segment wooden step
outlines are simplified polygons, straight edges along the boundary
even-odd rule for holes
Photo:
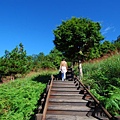
[[[81,116],[73,115],[75,116],[69,115],[55,115],[47,114],[46,119],[47,120],[97,120],[97,119],[91,116]]]
[[[72,97],[77,96],[81,96],[82,97],[84,95],[80,94],[71,94],[73,93],[67,94],[61,93],[57,92],[59,93],[51,93],[52,96],[72,96],[70,97],[74,96]]]
[[[62,106],[57,105],[53,106],[55,105],[49,105],[48,108],[48,110],[54,110],[67,111],[78,111],[79,112],[90,111],[91,109],[85,106],[80,106],[66,105],[60,105]]]
[[[80,106],[84,106],[82,105],[86,106],[88,102],[89,101],[87,101],[80,99],[65,99],[67,98],[63,99],[65,98],[59,99],[53,98],[55,99],[51,98],[49,100],[49,105],[61,105],[59,106],[64,105],[69,105]]]
[[[61,84],[63,85],[59,84],[55,85],[53,84],[52,88],[73,88],[77,89],[77,87],[71,84],[72,85],[67,85],[66,83],[65,85]]]
[[[75,86],[75,84],[73,83],[69,83],[64,81],[62,82],[58,82],[60,83],[56,82],[56,84],[54,81],[53,86],[56,85],[54,86],[59,85],[71,85]]]
[[[63,102],[61,103],[66,102],[77,103],[75,102],[79,103],[78,102],[86,103],[89,102],[82,99],[70,99],[58,98],[51,98],[50,97],[49,102]]]
[[[59,105],[61,106],[57,105],[49,105],[47,110],[47,114],[51,114],[66,115],[77,115],[84,116],[88,114],[92,114],[93,111],[94,110],[85,106],[81,106],[67,105]]]
[[[67,92],[71,91],[71,92],[75,91],[76,92],[77,91],[78,92],[80,91],[75,88],[53,88],[50,90],[55,91],[69,91]]]
[[[51,93],[50,98],[61,98],[74,99],[79,99],[83,98],[83,95],[79,94],[78,95],[74,94],[52,94]]]
[[[60,90],[58,91],[54,90],[53,90],[52,89],[51,94],[57,93],[62,94],[79,94],[79,91],[73,90],[75,91],[72,90],[71,92],[70,90],[68,91]]]

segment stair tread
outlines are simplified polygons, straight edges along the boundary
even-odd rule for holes
[[[86,106],[81,106],[67,105],[49,105],[48,108],[48,110],[56,110],[67,111],[65,110],[70,111],[77,111],[82,112],[87,111],[91,111],[91,108],[90,108]]]
[[[53,115],[47,114],[46,116],[46,120],[97,120],[97,119],[91,116],[87,117],[89,116],[84,116],[70,115]]]
[[[79,90],[73,89],[68,89],[64,88],[66,89],[62,88],[63,89],[59,88],[61,89],[57,88],[53,88],[50,90],[55,91],[63,91],[63,92],[65,91],[70,92],[70,91],[74,92],[72,91],[79,92]]]
[[[65,87],[70,88],[78,88],[73,85],[54,85],[51,87],[56,88],[67,88]]]
[[[74,96],[72,97],[76,96],[80,96],[79,97],[84,95],[80,94],[71,94],[73,93],[69,94],[59,93],[51,93],[52,96]]]
[[[62,99],[58,98],[60,99],[54,98],[50,98],[49,101],[52,102],[82,102],[87,103],[88,101],[81,99],[68,99],[60,98]]]
[[[61,85],[59,84],[68,85],[74,85],[73,81],[71,82],[61,81],[63,82],[53,82],[53,86],[55,84]]]
[[[75,83],[72,81],[65,80],[65,81],[60,80],[56,80],[58,81],[53,81],[53,83],[61,83],[59,82],[64,83],[62,82],[71,83]]]

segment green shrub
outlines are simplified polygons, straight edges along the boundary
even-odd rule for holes
[[[27,78],[23,80],[16,80],[12,82],[7,83],[0,86],[0,120],[29,120],[31,115],[35,113],[33,112],[36,107],[36,105],[39,99],[40,99],[40,95],[42,94],[44,89],[45,89],[46,85],[39,82],[33,81],[34,78],[30,79],[31,78]]]

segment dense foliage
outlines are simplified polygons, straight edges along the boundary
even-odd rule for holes
[[[19,48],[18,46],[15,48],[10,52],[6,50],[5,53],[5,54],[0,60],[0,74],[3,75],[7,75],[15,77],[16,74],[20,74],[23,75],[27,73],[31,70],[32,66],[31,65],[32,61],[31,57],[26,55],[26,51],[25,51],[23,46],[21,42],[19,45]]]
[[[118,51],[120,51],[120,34],[114,42],[114,44]]]
[[[83,71],[84,75],[83,79],[83,83],[90,86],[91,90],[91,91],[97,98],[97,99],[101,101],[101,102],[109,112],[110,111],[113,115],[120,114],[120,96],[119,98],[120,92],[120,72],[119,74],[120,68],[119,66],[120,62],[120,56],[119,54],[111,57],[109,57],[109,58],[99,62],[91,63],[87,63],[83,64]]]
[[[61,61],[63,57],[62,53],[55,48],[52,48],[54,49],[50,51],[49,55],[46,55],[45,57],[44,53],[40,53],[37,55],[33,55],[33,60],[34,68],[35,70],[39,70],[41,68],[45,68],[43,69],[47,68],[56,69],[57,68],[58,70],[60,62]]]
[[[42,94],[44,89],[45,89],[46,85],[39,82],[33,81],[34,77],[30,78],[28,78],[20,80],[18,79],[19,80],[8,82],[10,83],[2,84],[0,87],[0,120],[29,120],[32,114],[34,114],[34,109],[38,106],[36,106],[39,99],[40,99],[40,95]]]
[[[97,22],[93,22],[92,20],[84,18],[76,18],[74,17],[69,20],[66,21],[62,21],[62,24],[60,26],[59,25],[55,31],[54,29],[55,40],[53,41],[57,49],[62,52],[64,56],[72,60],[74,60],[73,59],[77,61],[78,59],[82,59],[83,60],[87,56],[90,49],[96,47],[98,47],[100,43],[100,41],[104,39],[100,32],[101,27],[99,23]]]

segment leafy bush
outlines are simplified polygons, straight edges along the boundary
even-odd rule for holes
[[[45,90],[46,85],[39,82],[33,81],[34,78],[30,79],[31,78],[27,78],[23,80],[17,80],[12,82],[12,81],[6,84],[2,84],[0,87],[0,120],[29,120],[31,115],[33,114],[33,111],[36,107],[36,105],[38,101],[40,98],[41,93],[43,93],[44,88]]]

